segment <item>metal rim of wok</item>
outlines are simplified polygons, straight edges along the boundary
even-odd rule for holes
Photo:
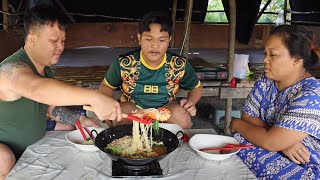
[[[180,143],[176,135],[166,129],[160,128],[157,134],[153,129],[153,140],[158,140],[162,141],[167,148],[167,154],[161,156],[150,158],[125,158],[118,156],[114,155],[107,151],[105,147],[114,140],[123,137],[127,135],[132,135],[132,125],[120,125],[118,126],[112,127],[104,130],[97,135],[94,141],[95,145],[96,146],[102,151],[106,153],[111,159],[117,161],[117,160],[121,160],[129,164],[134,165],[145,165],[162,159],[172,152],[178,147]]]

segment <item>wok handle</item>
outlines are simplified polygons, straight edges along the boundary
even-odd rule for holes
[[[93,140],[95,140],[95,139],[99,133],[94,129],[92,130],[91,130],[90,134]],[[93,134],[94,132],[96,135],[95,137]]]

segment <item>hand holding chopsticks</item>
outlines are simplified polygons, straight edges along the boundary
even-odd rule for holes
[[[148,124],[152,123],[155,119],[153,119],[147,116],[143,115],[141,115],[141,117],[137,115],[129,114],[122,113],[122,118],[128,119],[131,120],[137,121],[144,124]],[[83,108],[84,110],[93,111],[93,110],[91,106],[83,106]]]

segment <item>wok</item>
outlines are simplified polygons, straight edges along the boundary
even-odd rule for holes
[[[176,135],[166,129],[160,128],[159,129],[158,133],[157,133],[153,130],[152,134],[153,136],[153,140],[155,141],[159,140],[162,141],[167,148],[167,154],[161,156],[149,158],[125,158],[118,156],[114,155],[107,151],[105,147],[114,140],[117,139],[121,138],[127,135],[132,135],[132,125],[121,125],[113,127],[112,127],[101,132],[97,135],[94,141],[96,146],[102,151],[106,153],[111,159],[116,161],[121,160],[129,164],[134,165],[145,165],[153,162],[154,161],[158,161],[162,159],[172,152],[178,147],[179,143],[179,141]]]

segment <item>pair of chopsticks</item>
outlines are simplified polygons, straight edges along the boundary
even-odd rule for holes
[[[128,119],[131,120],[137,121],[144,124],[150,124],[154,121],[156,120],[154,119],[153,119],[147,116],[138,117],[138,116],[132,114],[128,114],[122,113],[122,118]],[[85,106],[87,105],[83,106],[83,109],[89,111],[93,112],[93,108],[90,106]]]
[[[212,147],[200,149],[200,151],[204,151],[219,150],[227,150],[242,149],[247,149],[255,147],[252,145],[236,144],[228,144],[222,147]]]
[[[77,120],[75,121],[76,125],[80,131],[82,136],[85,141],[87,141],[87,138],[83,130],[84,128],[85,130],[89,136],[89,138],[94,139],[91,137],[90,130],[89,132],[88,128],[84,127],[82,127],[79,120]]]

